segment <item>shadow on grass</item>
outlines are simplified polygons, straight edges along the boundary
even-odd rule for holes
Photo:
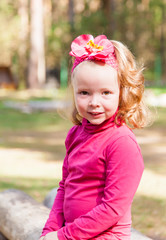
[[[7,189],[18,189],[25,192],[31,196],[39,202],[42,202],[49,191],[56,187],[58,187],[59,179],[44,179],[32,178],[14,177],[0,177],[0,191],[3,191]]]
[[[8,149],[17,149],[34,152],[35,151],[40,152],[49,156],[45,161],[50,161],[63,160],[65,155],[66,150],[65,149],[65,139],[67,134],[67,130],[60,131],[51,131],[53,132],[47,131],[41,131],[31,130],[27,131],[27,130],[23,131],[19,130],[20,131],[1,131],[1,135],[0,139],[1,143],[1,148]]]

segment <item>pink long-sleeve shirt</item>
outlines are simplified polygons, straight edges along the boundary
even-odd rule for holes
[[[114,240],[130,240],[131,216],[131,206],[133,198],[140,181],[144,166],[142,156],[140,150],[133,133],[126,125],[120,126],[115,125],[112,118],[99,125],[93,125],[89,123],[84,118],[81,126],[75,126],[70,130],[66,139],[66,156],[63,165],[63,178],[59,185],[58,192],[48,219],[43,230],[42,236],[52,231],[57,231],[59,240],[77,240],[81,239]]]

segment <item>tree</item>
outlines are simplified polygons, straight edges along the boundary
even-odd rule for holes
[[[106,28],[107,36],[109,36],[113,37],[114,33],[115,35],[116,27],[116,23],[114,15],[115,11],[115,0],[102,0],[101,3],[107,19],[107,23],[108,23]]]
[[[69,15],[69,21],[71,28],[71,32],[73,32],[74,28],[74,4],[73,0],[69,0],[69,7],[68,11]]]
[[[166,19],[165,6],[163,3],[162,10],[162,15],[161,30],[161,36],[160,40],[161,44],[160,50],[161,54],[161,58],[162,62],[161,61],[162,69],[162,73],[163,83],[166,82],[166,66],[165,68],[166,64],[166,53],[165,40],[166,42],[165,35],[165,27]]]
[[[35,88],[42,87],[45,82],[45,64],[44,43],[44,39],[43,18],[43,0],[31,0],[30,3],[30,53],[29,57],[28,76],[28,87],[31,88]]]
[[[25,71],[27,64],[27,58],[28,40],[29,27],[29,23],[28,10],[29,12],[28,5],[28,0],[19,0],[18,10],[18,14],[20,18],[20,25],[19,38],[19,42],[20,42],[18,50],[19,60],[19,66],[20,64],[19,73],[19,79],[23,79],[25,81],[26,76],[25,75]]]

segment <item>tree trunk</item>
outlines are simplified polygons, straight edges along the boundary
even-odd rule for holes
[[[73,0],[69,0],[69,6],[68,11],[69,17],[69,21],[71,28],[71,32],[75,31],[74,30],[74,4]]]
[[[163,3],[162,10],[162,17],[161,30],[160,49],[161,57],[162,77],[162,81],[164,85],[166,82],[166,58],[165,49],[166,51],[165,43],[166,39],[165,41],[165,31],[166,33],[165,28],[166,30],[165,26],[166,18],[165,10],[165,6]]]
[[[107,20],[108,24],[107,29],[107,36],[113,38],[113,37],[115,33],[116,27],[116,23],[114,15],[116,14],[114,14],[115,12],[115,0],[102,0],[103,9],[105,13]]]
[[[20,19],[20,32],[19,30],[20,45],[18,49],[19,57],[19,63],[20,67],[19,72],[19,80],[24,80],[25,84],[26,83],[25,78],[26,80],[25,72],[27,71],[25,71],[27,64],[27,55],[26,57],[27,51],[27,45],[28,37],[29,27],[28,10],[29,12],[28,5],[28,0],[19,0],[18,12]]]
[[[42,87],[45,82],[45,71],[46,73],[45,67],[44,40],[43,19],[43,0],[31,0],[30,3],[30,54],[29,60],[28,79],[28,87],[33,88],[35,88]]]
[[[48,217],[49,213],[50,210],[41,204],[38,203],[33,199],[29,196],[23,192],[18,190],[6,190],[8,191],[1,192],[0,195],[0,231],[4,236],[10,240],[38,240],[40,236],[45,223]]]

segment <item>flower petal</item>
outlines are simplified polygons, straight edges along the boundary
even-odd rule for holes
[[[106,39],[108,38],[104,35],[100,35],[98,36],[94,39],[94,43],[99,45],[99,42],[104,39]]]
[[[94,39],[92,35],[88,34],[84,34],[82,35],[81,35],[76,38],[75,39],[72,43],[73,45],[73,43],[77,45],[83,45],[81,46],[85,45],[84,46],[91,40],[93,41]]]
[[[99,44],[100,45],[101,45],[105,48],[103,49],[108,49],[109,51],[114,52],[114,47],[111,41],[107,39],[104,39],[100,41]]]
[[[78,47],[77,50],[73,51],[71,51],[68,53],[72,56],[79,58],[82,57],[80,58],[84,57],[83,58],[89,54],[84,50],[86,49],[82,47]]]
[[[93,36],[88,34],[87,35],[83,34],[85,35],[81,35],[74,39],[74,40],[71,45],[71,50],[72,50],[69,54],[76,57],[84,57],[84,56],[88,55],[88,54],[85,48],[86,44],[91,40],[93,41],[94,40]]]

